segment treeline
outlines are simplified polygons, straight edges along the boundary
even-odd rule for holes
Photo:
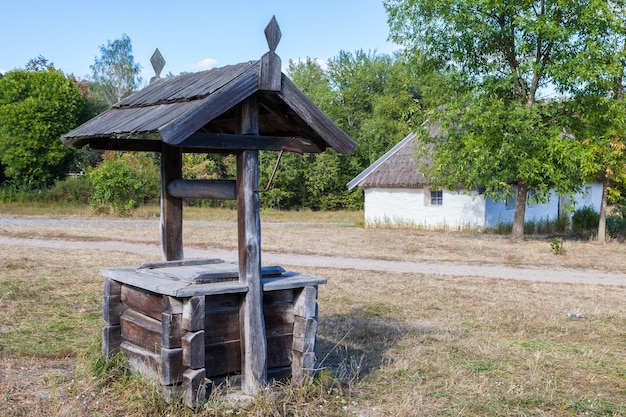
[[[44,57],[31,60],[25,68],[8,72],[0,80],[0,199],[5,201],[36,196],[53,200],[87,202],[97,212],[113,211],[124,215],[141,203],[159,201],[159,154],[134,155],[117,152],[99,152],[84,148],[78,151],[64,148],[58,138],[137,89],[141,82],[138,76],[141,67],[133,61],[131,40],[125,36],[101,47],[102,56],[96,59],[89,80],[77,80],[74,76],[65,74]],[[437,71],[401,55],[393,56],[364,51],[342,52],[327,62],[311,60],[288,63],[288,76],[326,113],[357,142],[357,149],[353,155],[340,155],[333,151],[316,154],[284,154],[270,190],[261,196],[261,205],[267,208],[329,210],[362,208],[362,190],[346,190],[346,184],[423,121],[424,110],[443,103],[441,90],[450,86]],[[233,156],[190,154],[184,156],[184,177],[189,178],[218,179],[235,178],[235,160]],[[275,164],[277,152],[261,152],[261,183],[266,184]],[[232,202],[200,201],[187,204],[228,205]],[[125,78],[120,74],[131,74]]]
[[[626,171],[626,2],[619,0],[597,0],[592,7],[584,0],[521,2],[473,0],[384,0],[392,41],[402,46],[401,53],[391,56],[369,51],[343,52],[323,63],[311,59],[289,63],[288,76],[358,144],[353,155],[339,155],[331,151],[307,155],[285,155],[270,191],[262,195],[262,206],[285,209],[304,208],[319,210],[362,208],[362,190],[347,191],[346,184],[410,132],[420,132],[420,167],[433,186],[454,190],[475,190],[498,200],[516,196],[513,236],[523,237],[526,200],[545,201],[553,190],[564,196],[579,190],[587,183],[598,181],[604,185],[597,237],[604,240],[608,204],[623,206]],[[87,190],[87,199],[96,210],[122,212],[158,197],[158,155],[131,156],[114,153],[104,155],[87,150],[71,151],[62,147],[58,137],[139,87],[139,66],[133,59],[130,39],[125,36],[102,47],[87,81],[65,75],[42,57],[34,60],[24,69],[7,73],[0,80],[0,198],[8,198],[14,190],[59,188],[69,173],[83,172],[82,185],[71,188]],[[233,178],[234,157],[211,155],[185,155],[184,175],[190,178]],[[264,151],[261,156],[261,184],[266,184],[277,154]],[[118,207],[109,205],[112,194],[120,197]],[[115,183],[131,194],[111,192]]]

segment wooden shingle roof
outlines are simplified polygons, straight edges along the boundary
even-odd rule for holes
[[[415,151],[416,149],[417,141],[415,133],[411,133],[356,177],[347,184],[348,190],[358,186],[364,188],[414,188],[428,185],[429,181],[424,177],[419,169]]]
[[[98,149],[121,149],[155,151],[160,150],[161,141],[167,144],[200,151],[219,151],[239,149],[260,149],[279,150],[284,147],[296,148],[304,152],[320,152],[329,147],[340,153],[351,153],[356,147],[355,142],[345,133],[296,87],[284,74],[280,74],[280,87],[274,91],[260,88],[264,61],[257,60],[169,78],[157,80],[146,87],[114,105],[110,109],[73,130],[62,137],[63,144],[77,149],[87,144]],[[237,106],[252,96],[259,102],[259,136],[252,137],[237,134]]]

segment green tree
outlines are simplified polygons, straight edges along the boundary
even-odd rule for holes
[[[95,90],[106,103],[110,106],[114,104],[132,93],[140,85],[142,80],[140,74],[141,66],[135,62],[132,50],[132,43],[130,38],[125,33],[121,38],[113,41],[108,41],[107,45],[101,45],[100,50],[101,56],[95,58],[94,64],[90,66],[92,73],[92,80],[94,84]]]
[[[552,83],[563,89],[573,80],[561,76],[563,68],[576,57],[588,41],[592,40],[605,23],[603,13],[607,3],[595,2],[591,7],[587,1],[550,0],[511,2],[500,0],[385,0],[384,4],[388,14],[392,39],[419,53],[426,51],[439,61],[451,65],[464,75],[475,90],[461,103],[451,103],[436,116],[444,120],[444,131],[450,135],[447,141],[442,139],[434,142],[434,164],[448,163],[449,174],[439,171],[437,181],[455,190],[467,172],[474,172],[472,186],[487,186],[490,193],[501,199],[509,193],[513,182],[517,183],[517,198],[512,235],[514,239],[522,238],[527,193],[531,187],[539,200],[544,199],[551,186],[564,193],[576,189],[576,178],[570,178],[571,167],[577,163],[572,141],[560,133],[563,122],[551,105],[538,105],[540,89]],[[450,155],[451,149],[456,149],[458,156]],[[499,191],[489,184],[501,184]],[[457,126],[455,118],[466,121]],[[472,120],[462,114],[472,113]]]
[[[584,144],[582,172],[586,181],[601,181],[603,185],[602,199],[596,239],[601,242],[606,242],[606,223],[608,202],[617,203],[622,199],[622,190],[626,185],[626,98],[624,93],[626,69],[626,22],[624,1],[609,1],[603,12],[606,25],[598,32],[592,42],[588,40],[575,60],[563,68],[562,75],[572,78],[575,82],[569,83],[566,91],[574,97],[571,103],[573,116],[570,129]]]
[[[4,174],[17,185],[35,187],[49,184],[57,179],[65,176],[72,152],[61,144],[60,137],[78,125],[81,120],[85,102],[76,85],[63,74],[55,70],[34,71],[16,70],[7,73],[0,81],[0,162],[4,167]]]

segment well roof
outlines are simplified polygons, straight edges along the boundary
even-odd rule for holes
[[[157,80],[141,90],[122,100],[103,113],[63,136],[62,140],[65,145],[76,148],[89,144],[95,148],[103,149],[160,150],[161,142],[171,145],[203,151],[243,149],[265,149],[278,150],[285,146],[299,149],[305,152],[320,152],[330,147],[341,153],[351,153],[356,146],[355,142],[345,133],[309,99],[284,74],[280,73],[280,89],[276,91],[263,90],[259,87],[262,62],[258,60]],[[259,136],[254,138],[236,134],[238,129],[236,110],[239,104],[251,97],[256,98],[259,106]]]

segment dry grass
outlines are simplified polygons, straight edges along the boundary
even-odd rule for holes
[[[235,406],[215,396],[197,415],[386,416],[493,416],[516,415],[553,416],[589,415],[596,416],[626,415],[626,287],[537,283],[474,278],[293,267],[305,273],[327,277],[329,282],[320,288],[318,353],[323,369],[316,380],[299,386],[278,386],[244,406]],[[137,255],[92,251],[69,251],[0,246],[0,398],[3,404],[0,414],[10,416],[99,416],[193,415],[192,411],[162,403],[154,388],[124,372],[123,366],[99,362],[100,302],[102,281],[98,268],[134,264],[148,260]],[[264,250],[400,259],[459,260],[474,262],[598,267],[626,271],[622,244],[597,245],[584,242],[566,242],[567,255],[553,256],[548,240],[529,240],[514,244],[498,236],[406,230],[364,229],[343,226],[263,225]],[[158,231],[146,226],[85,229],[2,227],[2,235],[118,238],[133,242],[158,242]],[[187,243],[198,247],[206,242],[231,248],[234,225],[198,225],[185,231]],[[566,317],[569,311],[585,312],[585,320]]]
[[[362,228],[354,226],[352,220],[360,213],[279,212],[269,211],[263,213],[262,247],[265,252],[337,256],[405,261],[446,261],[487,264],[530,265],[553,267],[587,268],[626,273],[626,245],[615,240],[605,244],[571,239],[564,241],[565,256],[555,256],[551,249],[551,237],[541,236],[530,236],[522,242],[512,243],[508,236],[471,232],[448,232],[407,229]],[[140,216],[113,223],[111,218],[94,218],[106,222],[100,225],[88,223],[79,226],[57,225],[0,225],[0,235],[20,237],[36,237],[81,240],[119,240],[129,242],[160,244],[158,218]],[[209,210],[187,209],[185,213],[184,240],[186,247],[224,249],[237,250],[236,214],[230,210]],[[611,254],[610,262],[606,260],[607,252]]]

